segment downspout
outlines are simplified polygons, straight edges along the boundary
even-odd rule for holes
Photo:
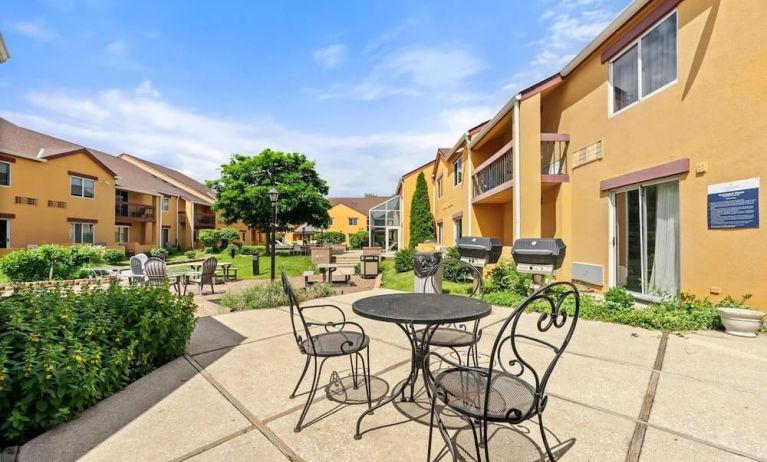
[[[520,110],[521,94],[517,94],[514,99],[513,114],[513,188],[514,238],[516,240],[521,237],[521,199],[520,156]]]
[[[158,195],[158,232],[158,247],[163,249],[162,242],[162,217],[163,212],[162,208],[163,200],[164,195]]]
[[[176,203],[176,218],[175,222],[176,232],[176,244],[179,250],[181,248],[180,241],[180,231],[179,212],[178,207],[179,209],[179,196],[177,196]]]
[[[195,202],[193,201],[188,201],[191,205],[190,227],[191,233],[190,240],[192,247],[192,249],[196,249],[196,244],[194,240],[195,228]]]
[[[467,216],[468,220],[467,235],[472,236],[473,220],[473,206],[472,202],[473,196],[473,185],[472,170],[473,166],[472,161],[472,153],[470,143],[469,133],[468,130],[465,134],[465,142],[467,153],[467,160],[466,164],[467,168],[467,172],[466,176],[467,182],[467,196],[468,200],[467,205]]]

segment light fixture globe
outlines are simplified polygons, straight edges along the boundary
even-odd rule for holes
[[[270,199],[273,204],[277,202],[279,196],[279,192],[274,188],[271,188],[269,192]]]

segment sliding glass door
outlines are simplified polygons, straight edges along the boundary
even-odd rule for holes
[[[614,221],[613,225],[615,234],[614,247],[616,284],[638,295],[651,296],[662,296],[668,294],[676,294],[679,290],[679,182],[675,180],[638,186],[634,188],[613,193]]]

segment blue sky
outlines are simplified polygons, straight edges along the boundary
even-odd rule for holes
[[[266,148],[303,152],[316,161],[321,175],[329,181],[332,195],[392,194],[399,175],[432,159],[437,147],[451,146],[462,132],[492,116],[515,92],[559,70],[627,4],[630,0],[424,1],[253,2],[245,1],[213,1],[5,0],[0,7],[0,28],[12,58],[0,67],[0,115],[21,125],[115,154],[127,152],[172,166],[201,179],[217,177],[216,169],[232,152],[257,153]]]

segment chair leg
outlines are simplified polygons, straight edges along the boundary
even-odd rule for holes
[[[357,361],[357,355],[349,355],[349,356],[352,378],[354,390],[358,388],[357,375],[357,369],[355,365]],[[352,356],[354,356],[354,359],[352,359]]]
[[[319,380],[321,376],[322,368],[327,358],[325,358],[320,362],[319,369],[317,367],[317,358],[313,356],[314,362],[314,376],[311,389],[305,405],[296,427],[294,428],[294,432],[299,433],[302,429],[303,422],[309,409],[318,388]]]
[[[548,442],[541,414],[538,414],[538,422],[542,440],[548,456],[551,462],[555,462],[555,458]]]
[[[473,435],[474,440],[477,459],[478,462],[481,462],[480,445],[479,440],[477,434],[477,429],[475,424],[472,418],[467,419],[471,427]]]
[[[301,374],[298,382],[295,387],[293,391],[290,395],[290,399],[296,398],[295,397],[295,395],[298,389],[304,378],[309,366],[310,358],[311,357],[307,356],[306,359],[305,365]]]
[[[437,425],[441,435],[447,446],[447,447],[451,454],[453,462],[457,462],[457,455],[456,450],[444,424],[441,419],[441,418],[437,412],[436,407],[434,407],[434,402],[435,404],[437,397],[432,401],[433,408],[434,410],[433,417],[435,417],[437,421]]]
[[[482,443],[484,447],[485,455],[485,462],[489,462],[490,460],[489,450],[488,437],[488,421],[483,419],[482,426],[482,430],[480,436],[482,440]]]
[[[371,367],[370,363],[369,346],[366,350],[366,355],[367,359],[363,361],[363,371],[365,375],[366,391],[368,402],[369,409],[372,407],[371,390],[372,385],[371,384],[371,373],[370,369]]]
[[[434,417],[436,397],[431,401],[430,415],[429,430],[429,434],[427,452],[427,462],[431,462],[431,455],[432,437],[434,421]]]

